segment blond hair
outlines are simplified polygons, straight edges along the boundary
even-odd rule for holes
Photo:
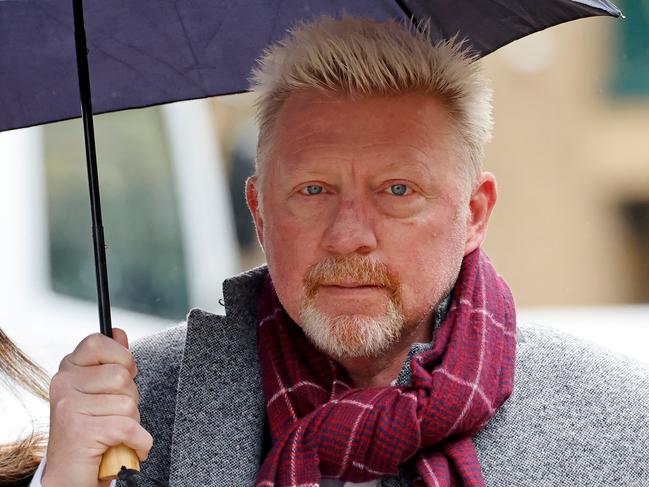
[[[491,89],[477,62],[477,56],[469,51],[463,42],[452,39],[433,44],[430,39],[430,28],[427,22],[416,27],[392,20],[382,23],[367,19],[344,16],[340,19],[324,16],[312,22],[299,24],[281,41],[265,50],[252,73],[251,88],[258,96],[256,104],[259,133],[256,168],[257,174],[261,179],[272,141],[273,126],[281,108],[290,94],[298,91],[315,90],[325,93],[350,96],[395,95],[411,92],[428,93],[442,101],[447,109],[456,133],[455,146],[458,158],[464,162],[471,181],[477,178],[481,170],[485,144],[490,140],[492,129],[491,106]]]
[[[6,334],[0,328],[0,380],[8,385],[15,385],[46,401],[48,400],[48,394],[49,378],[46,372],[34,362],[12,342]],[[6,444],[0,444],[0,486],[12,485],[31,476],[37,468],[45,451],[47,436],[42,433],[34,432],[26,437]]]

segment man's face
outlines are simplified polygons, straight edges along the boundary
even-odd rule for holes
[[[430,318],[432,310],[451,289],[457,277],[463,256],[478,245],[469,238],[472,221],[471,198],[464,170],[454,154],[450,121],[444,106],[430,95],[415,93],[389,97],[329,97],[313,92],[291,94],[279,113],[261,189],[253,178],[247,188],[248,198],[278,296],[290,317],[300,326],[317,346],[332,356],[372,356],[383,352]]]

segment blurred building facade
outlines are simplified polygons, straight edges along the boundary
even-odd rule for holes
[[[496,174],[499,185],[499,198],[485,247],[499,270],[509,281],[521,306],[583,305],[649,302],[649,70],[649,2],[639,0],[631,10],[623,8],[634,20],[588,19],[550,29],[508,46],[485,59],[485,65],[495,90],[495,135],[487,153],[486,168]]]

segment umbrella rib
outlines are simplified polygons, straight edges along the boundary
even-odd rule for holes
[[[183,17],[178,9],[178,2],[176,1],[173,6],[177,18],[183,33],[184,38],[186,39],[187,45],[193,61],[193,65],[197,67],[197,73],[200,78],[202,84],[201,88],[203,93],[207,93],[207,84],[205,79],[201,70],[198,66],[200,66],[193,44],[186,27]]]
[[[418,29],[420,24],[418,19],[415,16],[408,6],[406,5],[404,0],[395,0],[397,5],[400,7],[406,17],[407,17]]]

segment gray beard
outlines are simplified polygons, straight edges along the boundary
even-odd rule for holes
[[[382,354],[398,341],[401,336],[406,324],[405,316],[393,300],[389,299],[386,311],[382,314],[374,316],[362,315],[351,315],[329,316],[318,310],[315,304],[315,297],[305,299],[300,311],[301,328],[314,346],[326,354],[334,358],[346,358],[375,357]]]

